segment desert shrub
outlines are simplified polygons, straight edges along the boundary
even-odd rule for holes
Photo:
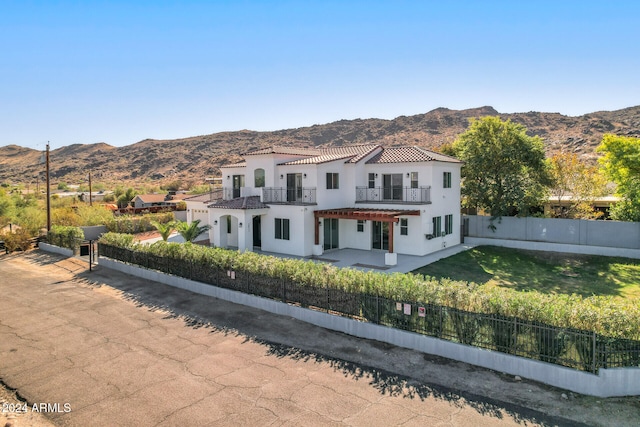
[[[160,212],[158,213],[152,213],[134,216],[135,215],[125,215],[117,217],[110,217],[107,219],[105,224],[109,232],[133,234],[142,232],[155,230],[157,228],[153,225],[153,221],[162,224],[174,221],[174,216],[172,212]]]
[[[4,242],[5,247],[8,252],[13,252],[18,250],[25,251],[30,248],[32,236],[27,229],[20,228],[12,232],[6,232],[0,233],[0,240]]]
[[[80,244],[84,238],[84,232],[80,228],[72,226],[65,226],[53,225],[47,236],[47,240],[50,244],[61,247],[76,250],[79,248]]]

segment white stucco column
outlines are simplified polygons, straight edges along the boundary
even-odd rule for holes
[[[386,253],[385,254],[385,265],[388,265],[393,266],[397,265],[397,253],[393,252],[394,253],[388,252]]]

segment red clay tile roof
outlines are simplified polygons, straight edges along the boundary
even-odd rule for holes
[[[225,168],[242,167],[246,167],[246,161],[241,161],[243,162],[235,163],[236,164],[221,165],[220,168]]]
[[[235,209],[258,209],[269,208],[269,206],[261,202],[260,201],[260,196],[248,196],[246,197],[241,197],[230,200],[218,202],[207,206],[210,208]]]
[[[279,154],[297,155],[312,156],[316,156],[322,153],[321,149],[308,148],[296,147],[276,146],[271,147],[246,153],[245,155]]]
[[[441,154],[418,147],[412,146],[414,147],[395,147],[385,148],[379,153],[366,162],[367,164],[386,163],[398,163],[421,162],[438,161],[456,163],[462,163],[461,161],[455,158]]]
[[[364,144],[360,145],[356,145],[336,147],[322,148],[322,154],[309,158],[296,160],[284,163],[282,165],[318,164],[339,160],[347,159],[346,163],[356,163],[379,147],[379,145],[371,144]]]

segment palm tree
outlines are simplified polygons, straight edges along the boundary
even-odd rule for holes
[[[185,242],[191,242],[201,234],[208,231],[212,227],[209,225],[199,226],[201,220],[193,220],[190,224],[183,222],[176,222],[175,226],[180,235],[184,238]]]
[[[164,241],[167,241],[171,233],[175,230],[176,226],[176,225],[175,221],[170,221],[166,223],[160,223],[156,221],[151,221],[151,224],[157,229],[161,236]]]

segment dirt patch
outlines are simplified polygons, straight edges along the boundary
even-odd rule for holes
[[[8,388],[0,379],[0,427],[18,427],[22,426],[43,427],[53,427],[56,426],[41,413],[32,411],[32,406],[18,395],[15,390]]]

